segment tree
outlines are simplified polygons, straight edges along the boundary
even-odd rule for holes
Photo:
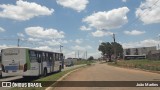
[[[102,42],[99,46],[98,50],[102,52],[103,57],[105,57],[109,58],[109,61],[111,61],[111,57],[114,53],[114,45],[115,43],[116,54],[116,58],[117,56],[117,55],[121,57],[123,56],[123,50],[122,45],[116,42],[114,43],[115,42],[108,43],[110,42]]]
[[[95,57],[91,56],[87,59],[90,60],[94,60],[94,58]]]

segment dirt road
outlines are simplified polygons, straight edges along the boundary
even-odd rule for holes
[[[63,80],[66,81],[160,81],[160,74],[159,74],[148,72],[137,70],[121,68],[107,65],[106,63],[103,64],[97,63],[96,64],[86,68],[84,68],[73,73],[68,76]],[[160,87],[57,87],[53,89],[56,90],[160,90]]]

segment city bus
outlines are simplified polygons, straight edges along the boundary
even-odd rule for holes
[[[49,73],[60,71],[61,71],[62,67],[63,58],[63,54],[62,53],[58,53],[54,52],[40,50],[34,49],[24,48],[18,47],[16,48],[9,48],[3,49],[1,50],[2,60],[2,77],[11,76],[21,76],[25,77],[36,76],[45,76]]]
[[[124,61],[125,60],[138,59],[146,59],[146,55],[125,55],[124,57]]]

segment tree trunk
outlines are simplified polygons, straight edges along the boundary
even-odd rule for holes
[[[107,55],[109,56],[109,62],[111,62],[111,55]]]

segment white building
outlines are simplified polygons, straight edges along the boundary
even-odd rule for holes
[[[134,48],[130,48],[124,49],[124,56],[127,55],[147,55],[150,51],[155,50],[156,50],[156,46],[151,46],[153,47],[144,47]]]

